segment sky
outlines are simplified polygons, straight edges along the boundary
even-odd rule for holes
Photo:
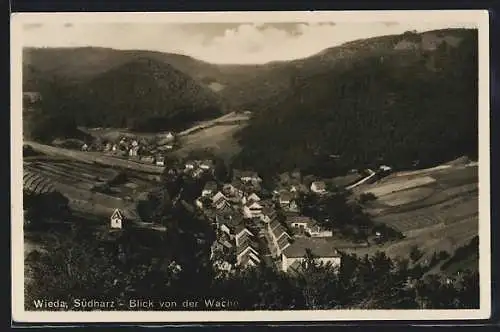
[[[402,33],[410,30],[425,31],[445,28],[466,27],[474,27],[472,23],[432,22],[419,21],[409,22],[379,22],[337,23],[333,22],[249,23],[97,23],[32,23],[23,25],[22,40],[23,47],[72,47],[95,46],[126,50],[139,49],[184,54],[207,62],[223,64],[260,64],[273,61],[291,60],[306,57],[317,53],[327,48],[339,45],[345,42],[363,38]]]

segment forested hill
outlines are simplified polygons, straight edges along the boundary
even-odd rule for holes
[[[215,77],[219,71],[217,66],[184,55],[142,50],[118,50],[100,47],[54,48],[32,48],[28,47],[23,49],[23,85],[33,91],[38,90],[37,80],[38,76],[51,77],[73,84],[78,84],[84,82],[108,71],[135,60],[147,58],[162,63],[170,65],[201,83],[210,81],[210,77]],[[33,68],[37,71],[37,75],[32,75]]]
[[[328,50],[316,56],[292,64],[296,74],[292,84],[269,102],[263,103],[249,126],[239,134],[243,150],[235,162],[265,173],[271,173],[296,167],[320,174],[376,163],[387,163],[397,167],[408,167],[417,159],[421,165],[431,165],[466,153],[473,157],[477,154],[478,85],[477,30],[442,30],[423,34],[409,33],[359,41]],[[330,155],[341,156],[333,162]]]

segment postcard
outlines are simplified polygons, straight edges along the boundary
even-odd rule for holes
[[[11,20],[11,94],[12,300],[14,321],[40,323],[78,322],[157,323],[419,320],[434,321],[487,319],[491,314],[489,116],[489,24],[487,11],[431,11],[194,12],[172,13],[13,13]]]

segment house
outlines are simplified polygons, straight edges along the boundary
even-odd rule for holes
[[[185,169],[188,170],[193,170],[195,168],[196,164],[195,162],[191,161],[187,161],[185,164]]]
[[[208,197],[210,196],[199,196],[195,201],[195,205],[200,209],[204,209],[211,206],[212,200]],[[209,210],[205,211],[207,213],[208,211]]]
[[[156,158],[155,164],[158,166],[165,166],[165,161],[164,156],[160,155],[157,155]]]
[[[230,206],[228,202],[226,197],[219,191],[212,197],[212,201],[213,207],[214,207],[219,210],[221,210]]]
[[[235,234],[235,238],[236,246],[242,245],[240,244],[244,242],[245,242],[248,237],[253,238],[255,235],[246,227],[240,228],[237,234]]]
[[[133,146],[129,149],[129,156],[132,157],[136,157],[138,156],[138,152],[139,148],[136,144],[136,146],[131,145]],[[134,142],[136,142],[135,140]]]
[[[233,176],[235,180],[239,180],[243,182],[243,183],[247,183],[251,182],[260,183],[262,180],[256,172],[250,171],[233,170]]]
[[[291,236],[287,233],[285,229],[281,223],[275,219],[268,224],[268,233],[272,240],[273,249],[273,253],[275,257],[280,257],[282,251],[288,247],[291,243]]]
[[[149,155],[144,155],[146,156],[141,156],[140,160],[145,163],[153,164],[155,162],[155,158],[154,157]]]
[[[195,178],[200,178],[203,174],[203,170],[201,168],[197,168],[192,171],[191,176]]]
[[[89,150],[89,146],[85,143],[84,143],[81,148],[82,151],[88,151]]]
[[[239,190],[231,184],[229,183],[227,183],[223,185],[222,191],[225,195],[230,196],[235,195]]]
[[[296,235],[304,235],[312,237],[331,237],[333,234],[333,232],[322,227],[317,222],[317,221],[311,218],[303,216],[295,216],[293,217],[288,217],[286,221],[285,221],[292,229],[296,230]]]
[[[304,261],[307,250],[311,251],[318,261],[324,264],[330,264],[334,267],[340,267],[341,261],[341,254],[332,246],[328,240],[321,238],[298,238],[286,248],[282,251],[281,258],[281,269],[285,272]]]
[[[241,198],[241,203],[245,205],[246,204],[254,202],[258,202],[261,200],[259,196],[257,194],[253,193],[249,195],[245,195],[244,192]]]
[[[262,214],[262,212],[263,206],[257,202],[248,202],[248,203],[244,205],[243,210],[244,217],[249,219],[256,218],[260,218]]]
[[[280,206],[285,206],[289,205],[292,199],[293,199],[293,195],[288,191],[283,191],[279,192],[279,202]]]
[[[234,211],[228,210],[217,213],[215,218],[218,230],[229,235],[231,239],[235,238],[237,234],[241,233],[246,227],[242,216]]]
[[[385,165],[381,165],[379,168],[380,171],[383,172],[389,172],[393,169],[389,166]]]
[[[264,206],[261,213],[261,219],[264,223],[268,224],[269,223],[277,217],[277,214],[275,209],[271,206]]]
[[[235,248],[234,242],[227,233],[220,232],[217,237],[217,238],[212,245],[210,249],[211,249],[210,259],[214,259],[216,256],[221,257],[228,256],[232,254],[233,253],[234,255],[234,246]]]
[[[246,235],[239,242],[236,247],[236,259],[237,265],[243,265],[245,266],[248,260],[252,261],[252,265],[254,266],[261,262],[258,243],[255,240],[254,236]],[[244,258],[249,257],[246,259]]]
[[[210,181],[206,183],[202,191],[202,195],[203,197],[212,195],[217,189],[217,183],[213,181]]]
[[[204,170],[206,171],[212,169],[213,169],[214,165],[212,160],[203,160],[199,162],[199,167]]]
[[[115,209],[113,213],[110,218],[110,225],[112,229],[122,229],[123,215],[123,214],[119,209]]]
[[[312,192],[321,194],[326,192],[326,186],[325,182],[321,181],[313,181],[311,185],[311,190]]]

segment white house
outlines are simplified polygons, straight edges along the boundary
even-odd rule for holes
[[[207,170],[209,170],[213,168],[213,162],[210,160],[202,160],[201,162],[200,160],[199,167],[202,169],[206,171]]]
[[[213,205],[216,209],[221,210],[229,206],[229,204],[226,197],[225,197],[220,191],[216,193],[212,199]]]
[[[195,168],[195,163],[191,161],[189,161],[185,163],[185,169],[187,170],[191,170]]]
[[[383,172],[389,172],[393,169],[392,168],[386,165],[382,165],[378,168]]]
[[[314,181],[311,185],[311,191],[315,193],[325,193],[326,191],[326,186],[325,182],[321,181]]]
[[[286,272],[290,269],[297,268],[304,259],[308,248],[318,261],[324,264],[330,264],[334,267],[340,267],[341,261],[341,256],[335,248],[331,246],[330,242],[321,238],[298,238],[289,246],[283,250],[281,257],[281,269]]]
[[[262,180],[256,172],[251,171],[247,171],[233,170],[233,172],[234,178],[240,180],[245,183],[252,182],[261,182]]]
[[[156,162],[154,163],[158,166],[163,166],[165,165],[164,158],[164,157],[160,155],[156,157]]]
[[[110,218],[110,225],[112,229],[122,229],[123,215],[119,209],[115,209],[113,213]]]
[[[327,230],[320,226],[315,220],[308,217],[302,216],[295,217],[289,217],[285,222],[292,228],[297,230],[297,235],[307,235],[313,237],[330,237],[334,234],[331,230]]]
[[[250,219],[253,218],[260,218],[262,213],[263,206],[257,202],[248,202],[243,208],[243,213],[245,217]]]

